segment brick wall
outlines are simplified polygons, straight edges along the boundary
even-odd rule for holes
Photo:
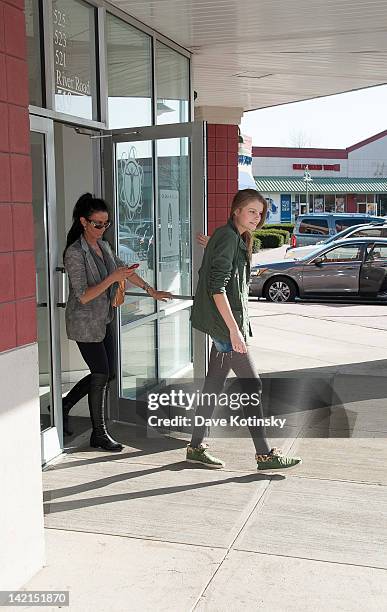
[[[26,58],[26,44],[24,10],[24,0],[0,0],[0,351],[7,350],[36,341],[36,322],[35,277],[32,200],[32,185],[29,134],[28,99],[28,74]]]
[[[233,197],[238,189],[238,126],[234,125],[212,124],[207,124],[207,165],[208,187],[208,233],[211,234],[215,228],[226,223],[229,215],[230,205]]]

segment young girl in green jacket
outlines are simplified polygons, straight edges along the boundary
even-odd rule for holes
[[[248,393],[250,398],[261,397],[261,381],[246,347],[246,339],[249,328],[248,313],[248,289],[252,248],[252,232],[264,224],[267,212],[267,202],[260,193],[252,189],[245,189],[237,192],[233,199],[228,224],[216,229],[207,243],[199,276],[191,317],[193,327],[210,335],[213,341],[208,370],[202,394],[219,395],[222,391],[228,374],[232,369],[238,378],[242,379],[243,393]],[[269,447],[263,427],[255,425],[256,420],[263,418],[261,401],[254,400],[246,405],[242,405],[252,439],[255,445],[257,469],[279,469],[288,468],[301,463],[301,458],[284,456],[280,449]],[[207,426],[199,424],[194,427],[191,441],[187,448],[187,462],[198,463],[210,468],[221,468],[225,466],[224,462],[210,454],[204,440],[209,431]],[[199,423],[211,419],[215,406],[213,402],[205,402],[196,409],[195,418]]]

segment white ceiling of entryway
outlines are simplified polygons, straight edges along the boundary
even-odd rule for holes
[[[198,94],[197,105],[237,107],[249,110],[387,83],[387,0],[116,0],[111,3],[194,53],[194,88]]]

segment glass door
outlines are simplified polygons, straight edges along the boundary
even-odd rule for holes
[[[32,184],[33,216],[35,240],[36,295],[37,305],[37,331],[39,366],[39,383],[42,465],[60,453],[63,445],[62,430],[62,416],[59,407],[61,402],[60,383],[60,356],[57,316],[57,304],[56,297],[58,293],[56,263],[52,255],[52,239],[55,229],[55,171],[53,125],[52,121],[32,116],[30,122],[31,130],[30,135],[33,183]]]
[[[56,232],[52,241],[52,250],[58,271],[58,284],[68,283],[68,279],[64,272],[63,254],[66,243],[67,234],[72,224],[72,217],[74,206],[80,196],[86,192],[93,193],[97,198],[101,196],[100,145],[99,133],[89,130],[85,133],[72,125],[58,122],[54,122],[55,171],[56,183]],[[64,397],[76,383],[89,374],[89,370],[81,355],[76,342],[67,338],[65,319],[65,309],[68,293],[66,285],[56,310],[59,331],[61,372],[60,387],[61,396]],[[88,440],[91,425],[88,406],[88,399],[86,394],[71,408],[69,426],[72,435],[64,435],[64,443],[66,447],[76,447]]]
[[[189,318],[193,292],[203,251],[191,237],[206,228],[205,207],[205,186],[204,127],[201,122],[111,131],[112,145],[105,140],[106,197],[115,204],[115,242],[117,254],[126,264],[139,263],[138,274],[155,288],[170,291],[176,298],[168,302],[156,302],[136,287],[130,288],[118,316],[118,370],[117,401],[112,402],[110,416],[116,420],[134,422],[133,401],[144,388],[157,385],[172,379],[200,377],[204,372],[205,355],[203,339],[193,336]]]

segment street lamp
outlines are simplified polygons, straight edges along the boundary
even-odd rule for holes
[[[303,181],[305,182],[306,188],[306,196],[307,212],[312,212],[310,211],[309,196],[309,183],[313,180],[309,171],[309,169],[308,165],[306,165],[304,170]]]

